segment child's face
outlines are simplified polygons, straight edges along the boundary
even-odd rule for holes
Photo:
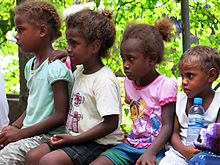
[[[40,27],[32,25],[25,20],[24,16],[17,15],[19,16],[15,16],[14,23],[15,21],[15,27],[17,31],[17,33],[15,37],[17,41],[18,42],[16,42],[19,47],[20,50],[24,52],[35,52],[38,48],[38,43],[40,43]]]
[[[90,61],[91,53],[91,47],[86,41],[86,39],[81,36],[77,28],[70,28],[66,30],[66,37],[68,44],[68,46],[67,51],[70,56],[71,60],[71,63],[75,65],[84,64]]]
[[[152,67],[149,61],[148,57],[144,57],[144,47],[142,41],[138,39],[128,39],[124,41],[121,46],[121,55],[123,62],[124,71],[129,80],[140,80],[143,78],[147,78],[145,77],[149,74],[150,70]]]
[[[208,74],[200,69],[199,68],[195,60],[193,64],[193,62],[180,62],[179,66],[179,70],[180,74],[182,77],[182,86],[183,90],[189,98],[192,98],[200,96],[201,97],[206,95],[206,92],[210,90],[210,84],[208,80]]]

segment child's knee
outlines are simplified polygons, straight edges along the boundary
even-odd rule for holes
[[[110,165],[114,165],[114,164],[110,159],[105,156],[102,155],[100,156],[92,162],[91,161],[90,165],[103,165],[101,164]]]
[[[39,161],[39,165],[48,165],[52,164],[52,159],[51,161],[50,157],[47,156],[43,156]]]
[[[34,151],[36,150],[30,150],[30,152],[29,150],[25,156],[25,161],[27,165],[31,163],[31,162],[35,162],[38,157],[39,157],[37,152]]]

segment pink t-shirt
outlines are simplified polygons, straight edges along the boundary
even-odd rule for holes
[[[133,123],[131,131],[130,131],[126,140],[127,143],[136,148],[148,148],[159,134],[162,123],[162,106],[168,103],[176,101],[176,97],[178,89],[176,82],[172,79],[160,74],[152,83],[144,87],[137,87],[134,82],[130,80],[126,77],[124,82],[125,94],[125,103],[130,104],[130,99],[137,101],[141,106],[132,106],[130,110],[131,112],[131,116]]]

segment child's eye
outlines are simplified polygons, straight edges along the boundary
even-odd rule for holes
[[[135,59],[133,57],[129,57],[128,59],[129,61],[133,61]]]
[[[188,72],[187,76],[190,80],[191,79],[193,78],[193,74],[189,73]]]
[[[23,28],[19,27],[15,29],[18,31],[16,32],[21,33],[23,30]]]
[[[68,44],[68,45],[75,46],[76,44],[76,42],[72,40],[67,40]]]

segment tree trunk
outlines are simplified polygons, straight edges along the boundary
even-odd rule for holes
[[[188,49],[189,49],[191,44],[190,43],[190,34],[189,19],[189,4],[188,0],[182,0],[181,3],[181,17],[182,17],[181,21],[182,27],[183,43],[183,53]]]

